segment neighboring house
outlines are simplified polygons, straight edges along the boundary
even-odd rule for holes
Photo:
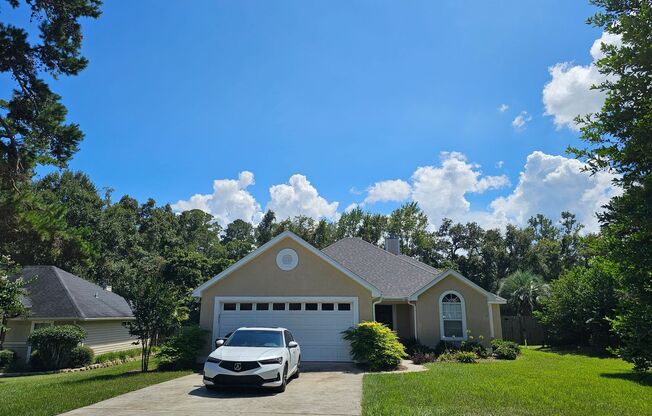
[[[399,253],[399,239],[386,239],[386,251],[358,238],[344,238],[321,251],[287,230],[196,289],[193,294],[201,299],[200,325],[212,332],[212,342],[241,326],[282,326],[291,330],[302,348],[302,359],[308,361],[350,361],[349,345],[341,337],[341,332],[358,322],[375,320],[387,324],[402,338],[416,338],[425,345],[434,346],[441,340],[462,341],[471,333],[475,337],[482,335],[486,344],[493,338],[502,338],[499,304],[505,303],[504,299],[483,289],[454,270],[439,270]]]
[[[125,299],[114,293],[99,286],[53,266],[28,266],[23,268],[20,274],[11,278],[23,277],[27,281],[26,294],[20,299],[29,311],[26,316],[8,320],[9,329],[5,336],[4,348],[14,350],[18,357],[29,359],[31,348],[27,341],[30,334],[36,329],[50,325],[77,324],[87,332],[87,337],[82,344],[92,348],[96,354],[133,348],[137,338],[130,336],[125,323],[134,319],[132,311]]]

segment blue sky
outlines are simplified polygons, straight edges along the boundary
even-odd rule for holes
[[[578,143],[576,130],[554,124],[554,116],[546,116],[541,90],[552,80],[548,68],[558,63],[585,66],[593,61],[588,49],[602,32],[583,23],[595,10],[585,2],[520,0],[516,1],[258,1],[129,2],[107,1],[100,19],[85,24],[84,52],[91,64],[81,75],[53,83],[69,110],[69,120],[80,124],[87,137],[69,167],[87,172],[99,187],[114,187],[116,196],[129,194],[141,200],[151,197],[160,203],[175,203],[197,194],[211,195],[214,179],[237,179],[240,172],[251,171],[256,183],[242,188],[264,210],[268,204],[272,185],[285,184],[293,174],[303,174],[328,205],[338,201],[337,212],[364,200],[368,188],[383,180],[402,180],[415,187],[411,178],[419,166],[440,169],[451,156],[439,152],[458,152],[452,160],[466,160],[467,169],[482,177],[503,177],[497,186],[480,186],[463,192],[462,198],[470,204],[457,220],[476,219],[472,212],[489,213],[491,201],[515,195],[529,155],[538,150],[547,156],[564,155],[565,146]],[[408,199],[421,200],[412,196],[364,206],[383,213]],[[516,223],[538,206],[507,215]],[[517,130],[511,123],[524,110],[526,124]],[[458,213],[459,205],[447,210],[430,209],[430,215]],[[437,184],[425,193],[437,195]],[[504,112],[497,110],[503,103],[510,107]],[[232,218],[237,209],[226,207]],[[564,168],[567,161],[555,158]]]

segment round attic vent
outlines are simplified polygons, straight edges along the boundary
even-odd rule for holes
[[[293,269],[297,266],[298,262],[298,256],[295,250],[287,248],[279,251],[277,255],[276,260],[277,265],[280,269],[285,271],[289,271]]]

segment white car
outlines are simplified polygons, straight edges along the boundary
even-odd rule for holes
[[[252,327],[244,327],[236,330],[225,340],[219,338],[216,342],[216,349],[209,356],[204,364],[203,383],[209,389],[214,389],[220,386],[250,386],[271,387],[281,392],[285,390],[288,378],[299,378],[300,347],[288,329],[282,328]]]

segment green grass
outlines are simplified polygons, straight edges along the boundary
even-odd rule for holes
[[[131,391],[189,374],[189,371],[162,372],[151,371],[147,373],[139,373],[141,361],[134,361],[110,367],[81,372],[9,378],[0,378],[0,415],[15,416],[26,415],[35,416],[56,414],[88,405]]]
[[[580,416],[619,415],[652,415],[652,374],[639,375],[631,372],[631,365],[615,358],[600,358],[530,349],[524,349],[523,355],[515,361],[497,361],[474,364],[444,363],[429,364],[427,372],[395,374],[365,374],[362,406],[364,415],[576,415]]]

